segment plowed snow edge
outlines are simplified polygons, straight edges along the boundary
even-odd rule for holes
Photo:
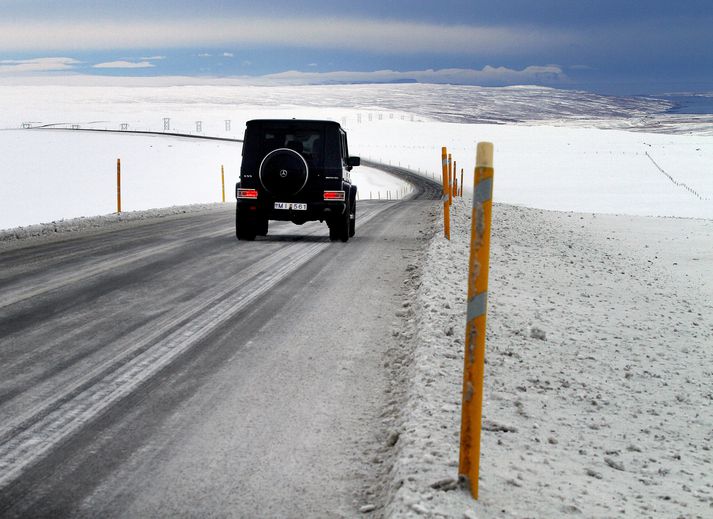
[[[452,212],[452,241],[446,241],[439,233],[432,239],[421,265],[414,265],[410,301],[401,314],[401,326],[394,330],[404,344],[392,361],[395,379],[405,381],[391,436],[393,461],[385,517],[551,517],[581,513],[583,517],[642,516],[705,517],[713,505],[713,476],[710,467],[713,444],[713,417],[709,412],[713,390],[713,304],[703,289],[659,260],[656,249],[665,245],[665,240],[634,248],[625,237],[618,242],[597,224],[596,216],[496,205],[494,215],[489,301],[480,492],[478,504],[456,483],[458,459],[470,202],[456,199]],[[680,220],[682,233],[688,222]]]

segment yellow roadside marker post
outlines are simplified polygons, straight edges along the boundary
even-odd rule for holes
[[[447,190],[448,200],[449,206],[452,205],[452,162],[451,154],[448,154],[448,186]]]
[[[121,213],[121,168],[120,157],[117,160],[117,213]]]
[[[443,184],[442,197],[444,205],[444,235],[446,239],[450,240],[450,215],[449,210],[450,208],[447,196],[449,167],[447,149],[446,147],[442,147],[442,180]]]
[[[493,164],[493,143],[481,142],[477,146],[477,150],[473,198],[468,285],[468,296],[462,405],[462,416],[460,444],[459,476],[466,480],[474,499],[478,499],[478,488],[484,368],[487,300],[493,184],[494,173]]]
[[[456,175],[457,167],[457,161],[454,160],[453,163],[452,174],[452,178],[451,183],[453,192],[452,196],[455,197],[457,194],[457,179]]]
[[[225,186],[224,171],[224,167],[225,166],[221,165],[221,175],[222,195],[222,202],[225,203]]]

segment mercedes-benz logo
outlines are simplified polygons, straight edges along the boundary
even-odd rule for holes
[[[287,170],[283,169],[279,171],[281,172],[279,173],[281,178],[286,178],[288,174]]]

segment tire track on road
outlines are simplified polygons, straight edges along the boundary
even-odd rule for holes
[[[52,398],[45,400],[4,424],[0,436],[0,490],[9,486],[26,470],[53,450],[56,446],[116,404],[253,303],[291,273],[332,245],[325,236],[322,241],[314,242],[299,241],[280,249],[263,260],[242,271],[230,284],[214,294],[187,303],[123,339],[118,354],[91,369],[83,376],[60,388],[55,388]],[[70,279],[37,288],[37,293],[43,293],[55,287],[77,282],[116,266],[116,261],[103,262],[113,266],[94,264],[89,273],[79,273]],[[168,244],[151,248],[119,261],[130,263],[151,255],[169,251],[185,244],[185,240],[177,244]],[[364,224],[394,204],[385,202],[377,207],[369,207],[358,219],[360,224]],[[26,299],[34,295],[29,289],[4,298],[4,302]],[[224,234],[226,230],[222,229],[208,235]],[[307,235],[313,235],[323,230],[319,227]]]
[[[214,231],[198,236],[151,247],[113,259],[102,259],[88,262],[80,266],[80,270],[74,273],[59,277],[53,272],[45,275],[33,281],[33,285],[28,287],[26,282],[21,288],[6,290],[0,298],[0,309],[16,304],[23,301],[104,273],[148,258],[176,250],[199,238],[209,238],[221,236],[231,231],[233,227],[224,227]]]
[[[66,235],[64,240],[50,243],[35,243],[31,238],[24,247],[2,251],[0,258],[0,282],[13,279],[18,275],[31,275],[51,264],[55,265],[64,261],[71,261],[83,257],[92,257],[120,253],[125,254],[128,247],[143,246],[142,241],[154,239],[158,233],[176,240],[184,235],[195,238],[197,232],[203,232],[209,228],[215,228],[215,220],[207,220],[187,225],[181,221],[181,228],[173,228],[177,223],[177,217],[170,220],[148,223],[142,222],[135,226],[129,226],[117,229],[96,227],[88,229],[89,234],[98,231],[96,242],[85,243],[71,235]],[[120,245],[122,251],[117,251]]]

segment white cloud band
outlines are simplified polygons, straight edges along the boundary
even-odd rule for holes
[[[546,31],[521,27],[485,27],[466,25],[448,25],[363,19],[301,18],[253,18],[241,17],[232,19],[174,20],[84,21],[67,22],[22,20],[0,21],[0,47],[5,51],[67,50],[157,48],[216,46],[265,45],[353,50],[387,53],[456,53],[470,55],[517,55],[524,51],[547,50],[571,43],[572,37],[569,33],[555,30]]]
[[[105,62],[93,65],[93,68],[112,69],[130,69],[151,68],[155,66],[148,61],[134,62],[120,60],[120,61]]]

